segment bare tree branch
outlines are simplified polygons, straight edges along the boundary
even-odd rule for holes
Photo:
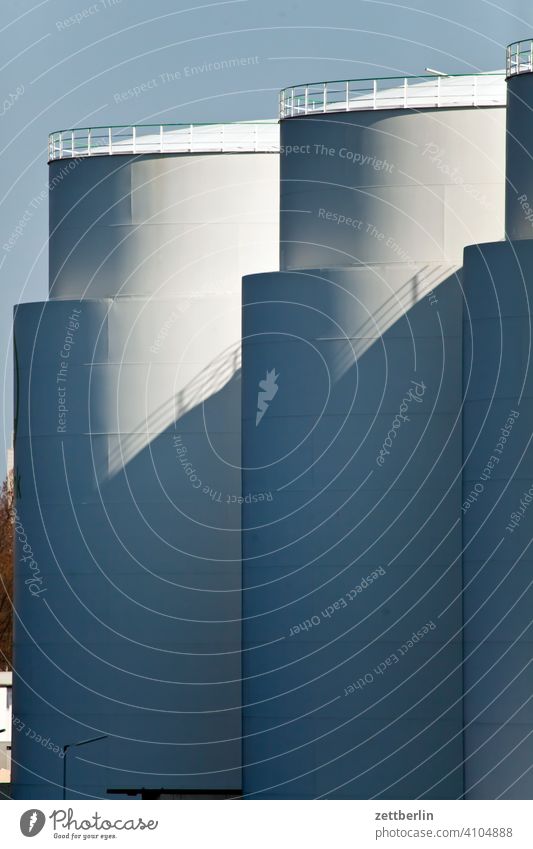
[[[13,525],[14,515],[13,492],[10,482],[7,478],[3,484],[0,494],[0,668],[11,669],[12,657],[12,639],[13,617],[12,603],[13,591]]]

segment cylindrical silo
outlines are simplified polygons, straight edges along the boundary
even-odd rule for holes
[[[61,798],[65,744],[67,798],[87,798],[130,793],[228,795],[241,792],[241,693],[240,368],[241,276],[258,269],[277,269],[279,153],[277,124],[226,126],[119,130],[58,133],[52,137],[50,172],[50,299],[17,307],[15,319],[16,407],[15,459],[17,490],[16,612],[14,713],[25,728],[13,740],[14,798]]]
[[[463,493],[465,660],[465,796],[470,799],[531,799],[533,787],[529,741],[533,726],[531,691],[531,657],[533,645],[531,622],[533,556],[530,549],[533,494],[533,468],[532,435],[533,393],[531,359],[531,305],[533,296],[533,165],[531,158],[533,91],[532,40],[511,45],[507,51],[508,97],[507,104],[506,241],[469,246],[465,252],[464,371],[464,460]]]
[[[289,89],[282,95],[281,150],[281,272],[246,277],[243,298],[243,560],[244,794],[250,798],[457,798],[463,791],[461,587],[461,461],[462,251],[475,234],[503,235],[504,76],[481,75],[472,77],[391,81],[354,81]]]

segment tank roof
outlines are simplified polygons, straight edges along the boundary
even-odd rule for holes
[[[279,152],[279,125],[277,120],[246,122],[179,124],[103,126],[60,130],[49,134],[48,151],[48,161],[94,156],[193,153],[231,153],[246,152],[269,153]]]
[[[339,80],[301,84],[284,89],[280,94],[280,118],[290,118],[323,113],[364,110],[450,108],[463,107],[506,106],[505,72],[498,71],[473,74],[449,75],[436,74],[406,77],[365,78],[354,80]]]
[[[506,51],[506,73],[507,79],[520,74],[533,72],[533,39],[527,39],[508,44]]]

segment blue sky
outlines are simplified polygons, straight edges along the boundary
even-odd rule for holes
[[[482,0],[408,0],[404,3],[378,0],[233,0],[207,3],[190,0],[47,0],[30,3],[19,0],[3,0],[0,33],[1,100],[0,109],[0,278],[4,296],[0,319],[0,344],[5,365],[2,375],[4,426],[0,442],[0,473],[4,473],[6,448],[10,442],[12,422],[11,335],[12,304],[45,299],[47,291],[47,135],[53,130],[77,126],[142,123],[249,120],[277,116],[277,90],[295,82],[422,73],[426,65],[453,73],[503,68],[506,43],[533,35],[533,10],[528,0],[506,0],[499,3]],[[14,226],[26,214],[27,222],[22,236],[11,251],[2,249]],[[249,63],[220,71],[209,69],[209,64],[230,59],[250,59]],[[128,91],[145,86],[139,95]]]

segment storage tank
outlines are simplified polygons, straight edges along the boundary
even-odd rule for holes
[[[15,670],[14,713],[21,724],[13,739],[13,794],[15,798],[61,798],[65,783],[67,798],[149,795],[233,796],[241,793],[241,691],[240,368],[241,276],[253,271],[278,268],[279,184],[279,133],[276,121],[251,124],[115,128],[63,131],[50,137],[50,300],[22,305],[15,310],[16,468]]]
[[[248,798],[455,798],[463,794],[461,553],[462,453],[462,251],[475,235],[499,239],[503,234],[505,84],[503,74],[460,77],[338,82],[291,87],[281,97],[281,272],[247,276],[243,291],[243,610],[244,795]]]
[[[531,155],[533,88],[533,40],[511,44],[507,50],[506,241],[472,245],[465,250],[464,377],[464,459],[463,491],[465,658],[465,794],[468,799],[531,799],[533,792],[529,739],[533,724],[530,669],[533,640],[531,632],[532,581],[531,518],[533,473],[532,434],[533,394],[531,360],[531,305],[533,297],[533,173]]]

